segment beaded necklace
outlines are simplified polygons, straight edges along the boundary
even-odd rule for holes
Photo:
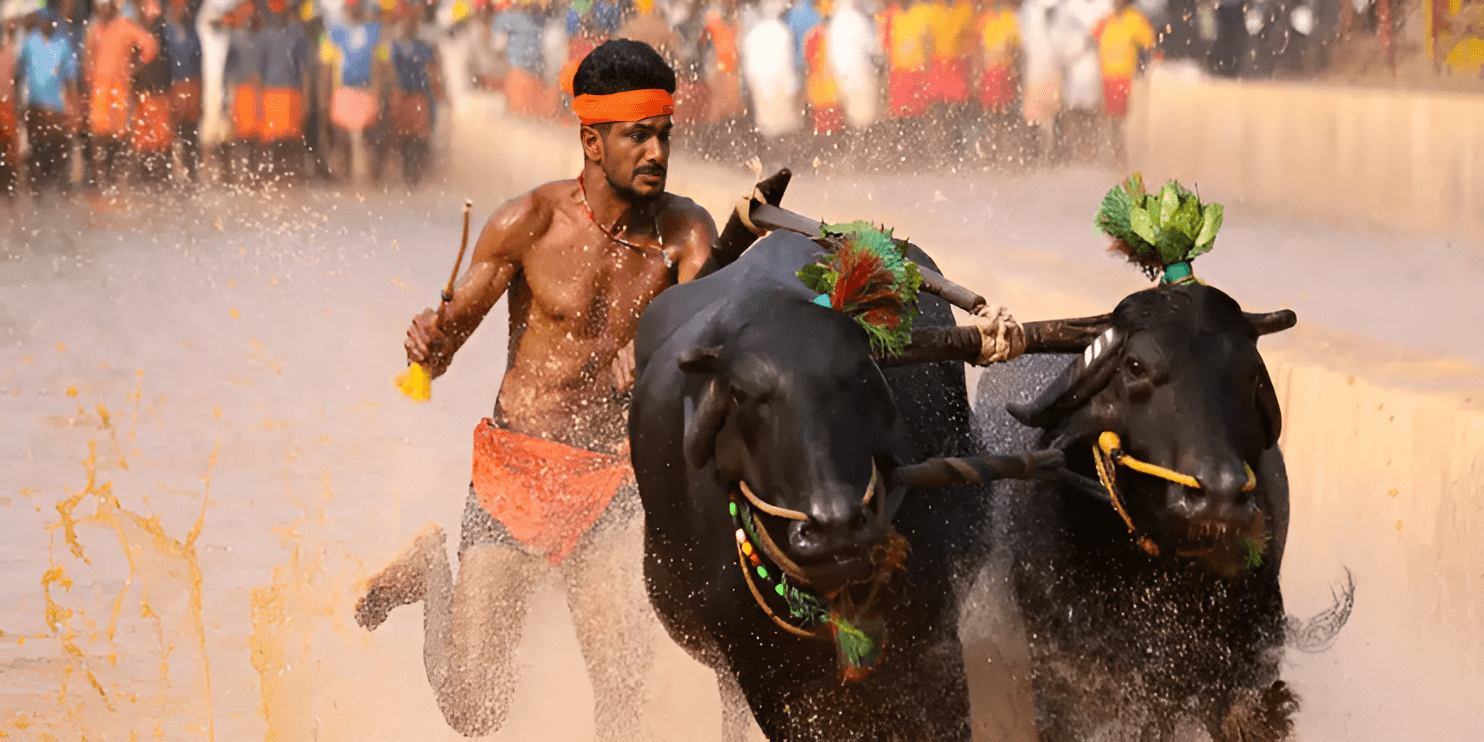
[[[595,217],[586,197],[584,179],[580,173],[577,180],[582,208],[589,219],[607,238],[634,251],[643,256],[648,257],[652,255],[651,249],[631,242],[621,237],[602,225]],[[654,219],[654,231],[659,244],[658,254],[663,258],[666,269],[673,267],[674,261],[664,249],[663,236],[659,228],[657,214]],[[627,229],[626,224],[623,231]]]

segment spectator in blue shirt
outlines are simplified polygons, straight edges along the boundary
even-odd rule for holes
[[[822,23],[821,17],[816,9],[812,0],[797,0],[796,4],[785,14],[784,21],[791,31],[795,67],[801,75],[806,71],[805,53],[804,48],[809,32]]]
[[[33,195],[39,196],[44,188],[52,183],[61,191],[67,187],[66,173],[70,160],[70,137],[77,127],[76,117],[81,109],[77,92],[78,63],[75,51],[65,35],[58,33],[58,19],[49,11],[40,11],[36,17],[36,27],[27,38],[21,49],[17,75],[24,87],[28,104],[25,118],[31,153],[28,167]]]

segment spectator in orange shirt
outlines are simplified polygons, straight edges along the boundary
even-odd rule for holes
[[[220,150],[224,182],[250,184],[257,179],[260,158],[258,142],[261,128],[260,96],[264,50],[261,31],[262,21],[252,0],[244,0],[218,22],[229,29],[229,40],[223,75],[230,105],[231,135]]]
[[[714,122],[730,122],[741,117],[744,112],[741,85],[739,49],[740,28],[737,18],[736,0],[722,0],[707,9],[704,37],[709,43],[711,54],[707,64],[709,68],[708,85],[711,97],[707,111],[708,120]]]
[[[135,54],[141,63],[150,63],[159,54],[159,46],[155,38],[134,21],[119,15],[118,0],[99,0],[95,10],[95,21],[87,33],[84,76],[89,98],[89,125],[94,143],[95,169],[99,186],[108,187],[116,183],[118,159],[125,154],[133,106],[131,101]]]
[[[976,22],[979,57],[979,103],[987,114],[1005,114],[1013,109],[1019,97],[1018,61],[1020,37],[1015,9],[1009,6],[1005,0],[989,0]]]
[[[963,104],[969,100],[966,53],[975,19],[975,12],[970,0],[957,0],[951,5],[945,0],[931,0],[926,7],[927,30],[931,49],[928,73],[928,92],[930,103]]]
[[[290,22],[288,3],[284,0],[269,0],[267,19],[259,40],[262,46],[261,66],[259,70],[261,85],[258,134],[260,145],[260,153],[274,178],[296,181],[302,178],[306,152],[304,135],[305,103],[311,82],[309,62],[310,44],[301,24]]]

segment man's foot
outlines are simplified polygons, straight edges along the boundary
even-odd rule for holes
[[[374,630],[385,621],[391,609],[423,600],[425,593],[425,573],[444,546],[446,536],[440,526],[430,523],[418,533],[411,546],[388,566],[369,579],[366,593],[355,605],[355,621],[369,631]]]

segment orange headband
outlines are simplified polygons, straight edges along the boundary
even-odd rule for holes
[[[643,89],[605,95],[584,94],[575,97],[572,103],[572,110],[578,117],[582,125],[592,125],[601,123],[637,121],[656,116],[673,114],[673,99],[671,94],[659,89]]]

